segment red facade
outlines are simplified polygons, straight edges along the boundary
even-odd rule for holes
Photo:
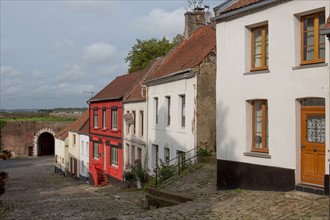
[[[101,171],[112,181],[117,182],[122,181],[123,171],[123,165],[122,134],[122,114],[123,116],[122,107],[122,99],[112,100],[94,102],[90,103],[89,107],[90,119],[90,163],[89,168],[95,182],[95,185],[101,185],[100,180]],[[95,113],[97,113],[97,127],[94,121],[95,117]],[[98,147],[94,150],[95,144]],[[117,124],[116,128],[112,124]],[[112,112],[117,112],[117,116],[116,114]],[[114,123],[116,119],[117,123]]]

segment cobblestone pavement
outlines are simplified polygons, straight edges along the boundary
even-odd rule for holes
[[[329,208],[328,197],[315,195],[293,191],[284,193],[278,192],[266,192],[241,190],[227,191],[216,191],[215,178],[215,164],[206,164],[191,175],[185,175],[175,182],[164,189],[191,197],[193,201],[175,206],[149,210],[140,210],[141,199],[146,195],[142,192],[131,190],[122,190],[116,186],[94,187],[68,177],[64,177],[54,173],[54,168],[52,164],[53,159],[48,156],[34,159],[15,160],[15,167],[4,167],[5,161],[1,161],[2,169],[10,173],[6,193],[0,197],[0,219],[74,219],[172,219],[301,219],[328,219],[328,212]]]

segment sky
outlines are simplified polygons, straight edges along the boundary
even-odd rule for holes
[[[165,38],[171,40],[178,34],[182,34],[184,29],[184,14],[188,8],[188,0],[168,1],[164,0],[152,1],[126,1],[68,0],[64,1],[56,0],[51,1],[5,0],[0,0],[1,7],[0,58],[0,109],[43,109],[65,107],[87,107],[86,101],[108,84],[117,76],[127,74],[128,64],[124,60],[132,46],[136,43],[136,39]],[[209,5],[212,13],[214,7],[220,4],[222,0],[204,0],[202,5]]]

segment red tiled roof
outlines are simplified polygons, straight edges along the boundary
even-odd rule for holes
[[[89,118],[88,118],[84,125],[82,127],[79,131],[80,134],[89,135]]]
[[[87,121],[88,119],[89,121],[89,112],[87,109],[77,120],[70,124],[68,131],[76,132],[80,131],[80,130]]]
[[[166,76],[170,74],[187,69],[193,68],[202,62],[207,55],[216,47],[216,34],[214,29],[209,25],[203,27],[198,29],[187,39],[185,39],[165,57],[163,61],[154,73],[150,74],[150,76],[146,78],[149,80],[154,79]]]
[[[134,85],[134,83],[142,77],[144,73],[143,71],[138,71],[136,72],[124,75],[118,76],[98,93],[92,98],[88,101],[92,102],[106,100],[120,99],[124,97],[125,94],[131,90]]]
[[[59,139],[64,140],[68,137],[68,129],[70,125],[69,123],[69,125],[60,131],[55,135],[55,138]]]
[[[231,5],[223,11],[223,13],[226,12],[232,11],[240,8],[245,7],[252,4],[262,1],[263,0],[238,0],[238,1]]]
[[[81,131],[83,134],[82,129],[85,129],[85,125],[89,126],[89,122],[88,124],[89,118],[89,111],[87,110],[80,116],[79,116],[77,120],[71,123],[70,124],[55,135],[55,138],[62,139],[60,140],[65,140],[68,136],[68,131],[75,131],[73,132]],[[89,130],[89,127],[86,128]],[[89,134],[88,131],[87,134]],[[84,134],[86,134],[85,132]]]
[[[142,84],[144,79],[150,75],[157,66],[162,61],[163,57],[159,57],[157,58],[151,62],[151,64],[146,68],[146,72],[144,76],[140,82],[136,84],[136,85],[132,91],[131,92],[126,98],[125,101],[130,102],[138,101],[142,101],[146,100],[146,97],[144,96],[142,96]]]

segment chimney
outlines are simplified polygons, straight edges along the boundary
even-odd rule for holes
[[[184,38],[187,39],[189,38],[194,31],[204,26],[205,26],[206,23],[204,13],[205,15],[204,8],[196,8],[192,11],[189,11],[184,14],[185,16],[185,23]]]

